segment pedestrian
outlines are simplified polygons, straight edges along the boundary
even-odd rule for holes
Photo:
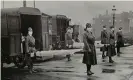
[[[107,51],[108,40],[108,33],[106,29],[106,26],[103,26],[103,30],[101,32],[101,44],[103,44],[102,51],[102,58],[104,59],[106,56],[105,55],[105,51]],[[107,56],[107,52],[106,53]]]
[[[72,33],[71,27],[69,27],[68,26],[67,31],[65,34],[65,39],[66,47],[70,49],[73,48],[73,44]]]
[[[83,35],[84,49],[83,47],[84,54],[83,59],[83,63],[86,64],[87,70],[87,75],[91,75],[94,74],[91,70],[91,65],[96,65],[97,63],[96,53],[95,46],[95,38],[92,33],[92,27],[90,23],[87,23],[86,26],[85,30],[84,28],[85,31]]]
[[[117,45],[117,56],[120,56],[120,48],[124,46],[123,37],[122,31],[122,27],[120,27],[118,32],[116,33]]]
[[[25,43],[26,49],[26,53],[25,58],[26,56],[26,62],[30,73],[35,72],[37,72],[33,70],[33,63],[31,57],[31,53],[35,53],[34,54],[36,53],[35,44],[35,38],[32,36],[33,32],[32,28],[30,26],[28,29],[28,35],[26,36]]]
[[[109,59],[109,63],[113,63],[115,61],[112,60],[112,56],[115,56],[116,55],[115,46],[115,38],[114,27],[112,25],[110,28],[109,36],[109,40],[108,53],[107,51]]]

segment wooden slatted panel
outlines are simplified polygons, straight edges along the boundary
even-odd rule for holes
[[[7,36],[8,35],[8,31],[7,24],[6,14],[1,14],[1,36]]]
[[[10,40],[9,38],[10,42],[10,55],[12,56],[19,55],[19,54],[21,51],[21,41],[20,28],[20,21],[19,23],[20,20],[19,15],[7,15],[8,27],[9,34]]]
[[[42,16],[42,41],[43,45],[42,43],[43,47],[43,50],[48,50],[49,48],[49,36],[47,35],[49,35],[48,31],[49,33],[48,24],[48,17],[44,16]]]

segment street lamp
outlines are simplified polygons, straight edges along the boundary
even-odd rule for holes
[[[3,9],[4,7],[4,0],[3,1]]]
[[[35,0],[34,1],[34,9],[35,7]]]
[[[115,27],[115,14],[116,8],[115,10],[115,5],[113,5],[113,10],[112,8],[113,14],[113,27]]]

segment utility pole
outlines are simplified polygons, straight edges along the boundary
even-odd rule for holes
[[[113,10],[112,8],[113,14],[113,27],[115,27],[115,14],[116,8],[115,10],[115,5],[113,5]]]
[[[23,0],[23,7],[26,7],[26,0]]]
[[[35,0],[34,1],[34,9],[35,7]]]
[[[3,1],[3,9],[4,7],[4,0]]]

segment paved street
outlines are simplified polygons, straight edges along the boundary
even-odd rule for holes
[[[98,65],[94,66],[92,66],[92,70],[95,74],[91,76],[87,76],[86,73],[86,67],[83,63],[82,65],[82,58],[83,54],[74,54],[72,58],[72,61],[68,62],[67,59],[61,59],[58,55],[57,59],[51,60],[52,61],[43,62],[39,62],[34,64],[35,67],[34,67],[37,71],[37,73],[33,73],[33,74],[28,73],[27,67],[24,69],[20,69],[22,70],[15,68],[17,67],[11,67],[3,69],[4,71],[4,76],[6,76],[6,78],[10,78],[7,80],[133,80],[132,76],[133,74],[133,46],[131,46],[129,47],[122,48],[122,52],[121,57],[114,56],[116,57],[112,58],[114,59],[115,63],[111,64],[112,63],[108,63],[108,58],[107,58],[104,60],[101,59],[101,53],[98,48],[97,51],[97,53]],[[2,80],[4,80],[3,78]]]

